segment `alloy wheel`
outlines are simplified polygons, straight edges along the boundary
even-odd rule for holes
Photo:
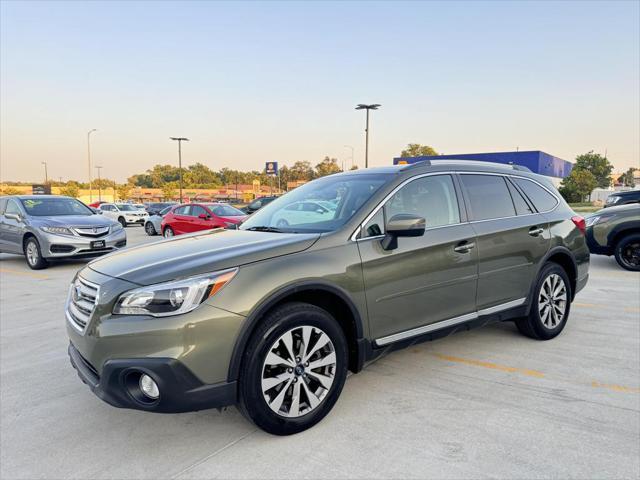
[[[627,243],[624,247],[621,253],[621,258],[628,266],[632,268],[636,268],[640,267],[640,242]]]
[[[31,265],[35,265],[37,264],[39,259],[39,255],[37,245],[36,245],[34,241],[28,242],[26,249],[26,256],[28,261]]]
[[[269,349],[263,364],[261,386],[264,398],[271,410],[282,417],[297,418],[314,411],[325,397],[333,384],[336,372],[336,356],[334,344],[326,333],[318,327],[305,325],[290,329],[275,341]]]
[[[564,319],[567,306],[567,289],[564,280],[558,274],[551,274],[546,278],[541,287],[538,300],[538,306],[540,318],[544,326],[549,329],[555,329]]]

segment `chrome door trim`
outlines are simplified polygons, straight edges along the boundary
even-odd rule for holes
[[[377,346],[383,346],[395,342],[445,328],[468,322],[476,319],[482,316],[488,315],[520,306],[526,302],[526,298],[522,298],[516,300],[504,303],[463,315],[401,332],[376,339],[374,342]]]

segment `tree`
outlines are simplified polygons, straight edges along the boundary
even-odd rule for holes
[[[613,167],[606,157],[591,151],[587,153],[577,156],[575,166],[574,164],[574,169],[581,169],[589,171],[596,178],[597,187],[604,188],[608,188],[611,184],[611,175]]]
[[[5,186],[0,188],[0,193],[3,195],[16,195],[20,193],[21,192],[17,189],[13,187],[9,186]]]
[[[303,180],[308,181],[312,179],[314,174],[313,169],[310,162],[306,161],[296,161],[290,169],[290,181],[298,181]]]
[[[60,194],[74,198],[78,198],[79,196],[80,190],[79,185],[75,182],[71,181],[67,183],[67,184],[60,188]]]
[[[199,163],[193,165],[190,165],[187,169],[183,169],[183,179],[186,186],[193,187],[205,185],[220,185],[220,177],[206,165]]]
[[[567,202],[580,202],[584,201],[585,197],[589,195],[597,185],[596,177],[589,170],[574,167],[569,176],[564,178],[559,189],[560,192]]]
[[[125,200],[129,198],[131,192],[132,186],[131,184],[124,184],[117,187],[117,195],[118,199],[123,200]]]
[[[176,197],[176,188],[178,187],[178,183],[176,182],[165,182],[161,187],[163,195],[164,200],[174,200],[172,199]]]
[[[402,150],[400,157],[408,157],[431,156],[435,156],[439,154],[431,146],[416,144],[408,144],[406,149]]]
[[[353,165],[350,169],[351,171],[358,170],[358,166],[357,165]]]
[[[631,168],[629,168],[624,174],[620,176],[617,180],[618,183],[628,187],[635,187],[634,172],[639,169]]]
[[[336,158],[330,158],[326,156],[321,162],[316,165],[315,170],[317,177],[321,177],[332,174],[342,172],[339,166]]]

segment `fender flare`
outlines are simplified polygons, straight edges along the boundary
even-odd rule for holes
[[[341,298],[349,308],[355,321],[355,326],[356,342],[359,344],[364,335],[364,329],[362,319],[360,313],[354,304],[351,298],[345,290],[334,284],[321,280],[313,280],[288,285],[281,288],[265,297],[249,314],[243,324],[237,338],[233,349],[229,366],[228,376],[227,381],[234,381],[238,379],[242,358],[249,340],[262,316],[278,303],[290,296],[297,293],[314,290],[321,290],[335,295]],[[363,353],[361,351],[359,357],[362,357]]]
[[[612,244],[613,239],[620,234],[624,234],[627,230],[630,233],[640,231],[640,221],[635,220],[631,220],[623,223],[619,224],[611,230],[607,236],[607,243],[609,247],[613,252],[615,245]]]
[[[535,288],[537,284],[537,280],[541,270],[550,257],[559,253],[563,254],[571,260],[574,270],[577,275],[577,264],[574,255],[567,247],[560,246],[553,247],[547,252],[539,263],[535,273],[534,279],[531,284],[530,290],[527,299],[527,314],[528,314],[531,306]],[[575,291],[572,285],[572,300],[575,295]],[[575,280],[577,283],[577,278]]]

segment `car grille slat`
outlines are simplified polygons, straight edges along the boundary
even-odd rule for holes
[[[80,236],[96,238],[99,237],[104,236],[109,233],[110,227],[108,226],[98,226],[94,227],[74,227],[73,230]]]
[[[68,320],[73,327],[81,333],[84,333],[94,311],[98,297],[98,286],[78,276],[71,286],[68,297],[66,309],[66,315]]]

